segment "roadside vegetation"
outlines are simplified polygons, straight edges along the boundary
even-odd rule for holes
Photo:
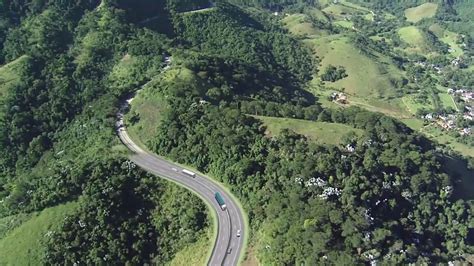
[[[46,1],[25,6],[14,1],[5,1],[0,7],[3,22],[11,29],[1,28],[0,79],[0,170],[0,264],[73,264],[78,262],[86,264],[121,263],[141,264],[153,261],[164,263],[170,262],[180,250],[199,241],[206,241],[201,237],[209,228],[206,207],[197,197],[140,170],[126,158],[128,154],[115,135],[115,118],[121,99],[145,84],[162,71],[170,40],[165,35],[128,23],[141,13],[124,1],[101,3],[97,1],[82,1],[68,2]],[[180,215],[185,211],[189,214],[185,218]]]
[[[14,227],[3,233],[3,235],[0,239],[0,264],[7,265],[28,265],[35,264],[42,260],[46,249],[44,242],[55,232],[60,229],[62,221],[69,215],[75,212],[77,207],[77,202],[71,202],[53,207],[47,208],[39,212],[34,212],[25,217],[23,213],[3,218],[3,223],[0,225],[7,227],[11,224],[18,223]]]
[[[472,42],[469,21],[465,1],[427,6],[415,1],[335,1],[255,0],[206,1],[174,0],[152,2],[144,0],[79,1],[3,1],[0,7],[0,103],[0,263],[45,264],[202,264],[212,244],[209,214],[200,199],[181,188],[146,173],[127,159],[128,154],[115,135],[116,112],[124,99],[135,95],[126,117],[127,128],[151,151],[214,176],[239,198],[248,214],[252,256],[263,265],[425,264],[465,263],[474,252],[472,234],[473,195],[470,163],[459,154],[472,155],[472,139],[459,135],[473,124],[463,118],[471,104],[467,98],[472,87]],[[455,129],[449,132],[440,128],[453,124]],[[452,51],[455,43],[463,52]]]

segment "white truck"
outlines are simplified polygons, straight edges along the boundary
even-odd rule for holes
[[[186,169],[183,169],[182,172],[183,173],[190,176],[194,178],[196,177],[196,173],[193,172]]]

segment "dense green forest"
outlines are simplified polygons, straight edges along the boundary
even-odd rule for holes
[[[260,233],[256,239],[260,262],[271,264],[286,264],[301,263],[312,265],[327,262],[331,264],[351,264],[380,260],[389,263],[436,263],[462,259],[465,254],[472,252],[468,235],[471,224],[471,204],[454,196],[453,191],[460,180],[448,176],[441,167],[442,157],[430,142],[393,119],[356,108],[342,110],[324,109],[313,100],[299,101],[293,94],[299,95],[298,85],[307,81],[309,66],[299,69],[284,60],[286,68],[280,68],[281,54],[271,52],[279,49],[280,41],[267,44],[257,37],[247,38],[246,35],[257,36],[262,29],[278,37],[279,30],[267,27],[265,14],[247,13],[233,6],[218,4],[218,9],[212,12],[181,15],[174,19],[179,39],[191,48],[198,50],[201,55],[196,68],[196,56],[182,55],[182,66],[197,73],[197,80],[187,85],[168,83],[155,86],[156,91],[165,86],[164,94],[170,108],[163,114],[156,136],[148,143],[150,148],[177,161],[193,165],[204,172],[208,172],[233,188],[248,210],[253,229]],[[300,118],[317,121],[344,123],[366,131],[363,137],[348,136],[342,147],[324,147],[313,144],[303,137],[288,131],[275,138],[268,139],[260,122],[247,114]],[[229,70],[223,63],[217,68],[215,57],[238,58],[247,64],[258,67],[264,61],[266,70],[275,73],[274,77],[294,77],[295,83],[273,85],[284,89],[261,95],[260,78],[243,80],[240,67]],[[308,51],[295,45],[293,59],[309,57]],[[244,23],[235,23],[230,19],[219,19],[224,16],[247,17]],[[196,105],[197,98],[211,101],[212,105]],[[269,53],[256,52],[261,45],[267,45]],[[250,94],[240,87],[253,89]],[[281,94],[284,90],[290,90],[291,94]],[[232,37],[241,35],[240,40]]]
[[[78,202],[72,213],[56,220],[58,230],[46,232],[40,242],[44,247],[43,253],[30,264],[167,264],[181,250],[201,237],[209,228],[210,219],[204,204],[192,194],[148,174],[127,159],[127,152],[115,135],[114,125],[118,108],[125,97],[144,87],[171,108],[162,108],[153,135],[147,136],[149,149],[180,163],[192,165],[227,185],[242,202],[249,217],[252,244],[259,262],[265,265],[367,264],[373,262],[388,264],[435,264],[466,260],[474,251],[473,197],[461,197],[463,176],[449,174],[444,164],[447,154],[435,143],[393,118],[356,107],[332,108],[322,105],[307,88],[321,64],[310,49],[278,22],[274,11],[320,5],[315,1],[190,1],[179,0],[157,1],[108,0],[46,1],[0,0],[0,65],[14,65],[17,78],[7,87],[0,88],[0,219],[18,217],[69,202]],[[341,145],[320,145],[288,129],[275,136],[269,136],[264,125],[253,115],[291,118],[343,124],[361,131],[361,135],[347,132]],[[409,61],[365,36],[349,38],[366,57],[386,56],[401,69]],[[391,8],[395,11],[417,5],[421,1],[358,1],[375,8]],[[323,69],[322,80],[332,82],[347,78],[345,67],[330,65]],[[192,77],[186,80],[174,80],[166,77],[167,71],[184,71]],[[129,126],[141,125],[146,113],[129,113]],[[392,80],[400,91],[409,90],[404,79]],[[454,1],[445,9],[454,14],[461,2]],[[464,13],[448,24],[454,26],[468,17]],[[163,63],[169,54],[173,58],[170,70]]]
[[[16,62],[18,79],[2,94],[0,116],[0,217],[12,217],[49,208],[64,202],[79,201],[79,206],[74,213],[63,218],[57,216],[58,231],[48,233],[41,241],[46,248],[43,254],[29,257],[29,264],[70,264],[78,262],[90,264],[113,263],[125,263],[141,264],[153,261],[160,263],[169,262],[179,250],[201,237],[209,222],[204,204],[195,196],[146,174],[126,159],[126,153],[115,135],[115,116],[121,97],[137,88],[159,72],[164,64],[163,59],[170,41],[164,36],[152,31],[134,26],[126,20],[134,18],[121,8],[121,3],[103,3],[100,7],[98,1],[35,1],[31,3],[14,1],[2,1],[2,49],[2,63]],[[16,250],[16,254],[2,254],[2,263],[11,263],[10,256],[28,257],[27,250]],[[120,71],[125,64],[128,71]],[[188,216],[180,217],[186,211]],[[133,57],[132,63],[126,60]]]

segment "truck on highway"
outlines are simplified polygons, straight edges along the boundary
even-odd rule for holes
[[[195,173],[186,169],[183,169],[182,171],[183,173],[188,175],[194,178],[196,175]]]
[[[226,210],[226,206],[225,202],[223,198],[219,192],[216,192],[215,194],[215,198],[218,203],[220,206],[222,210]]]

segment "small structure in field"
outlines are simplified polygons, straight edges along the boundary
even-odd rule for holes
[[[340,92],[333,92],[330,97],[332,101],[337,103],[344,104],[348,104],[347,94]]]

